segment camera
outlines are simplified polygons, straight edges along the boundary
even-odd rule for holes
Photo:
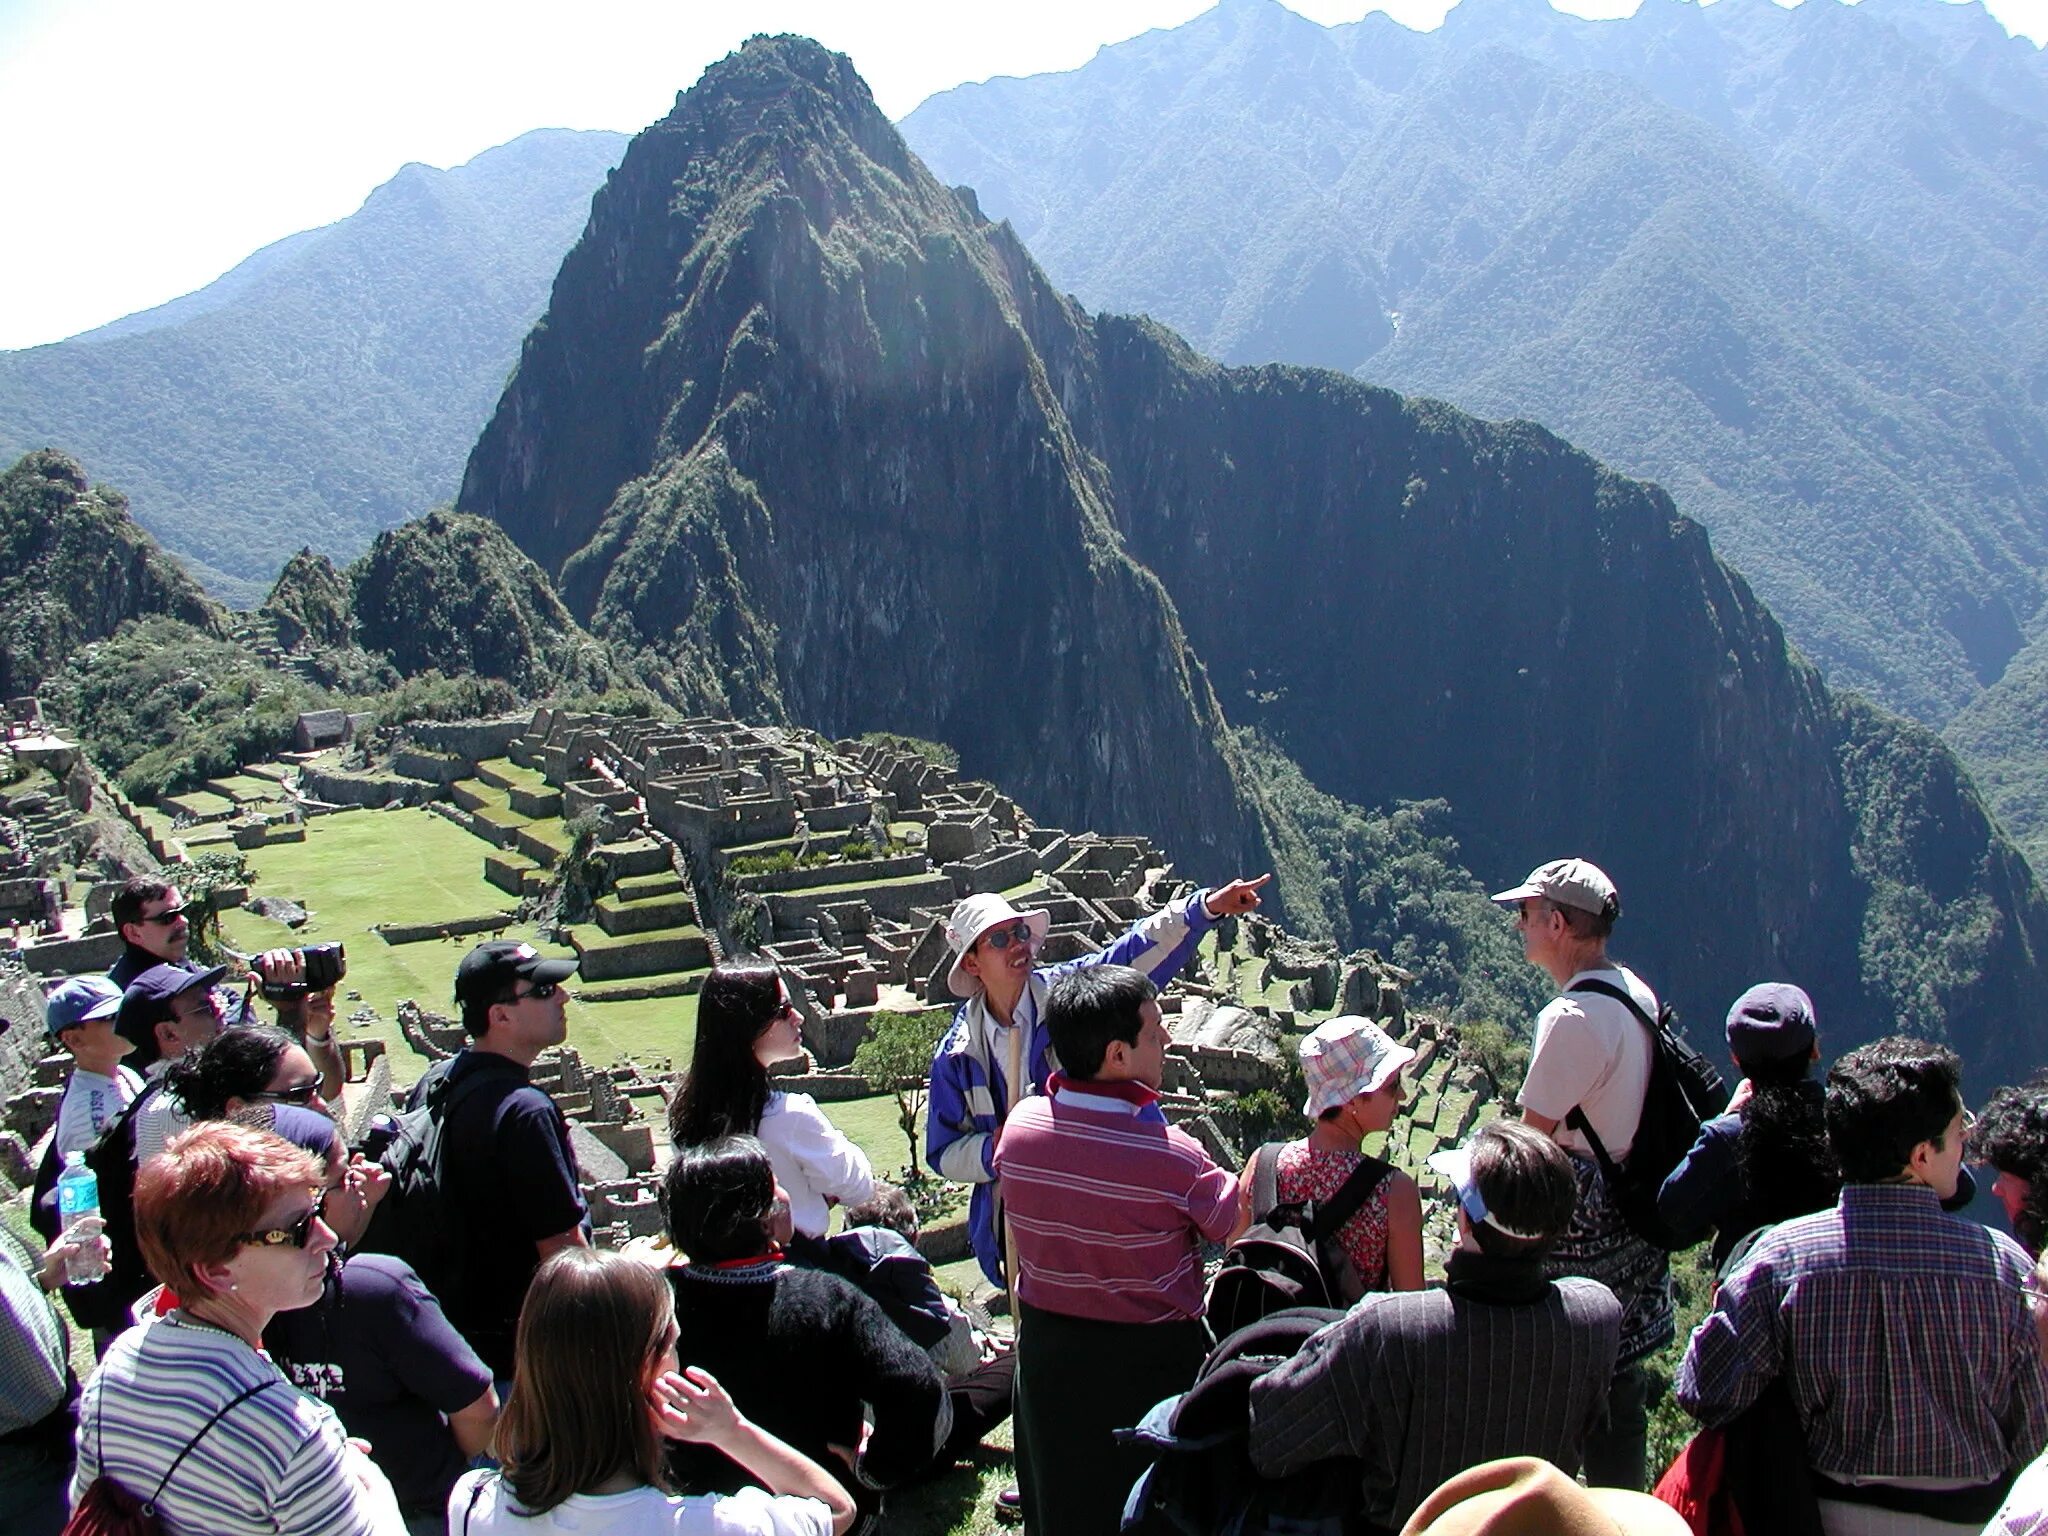
[[[300,998],[335,987],[346,975],[345,946],[338,941],[304,947],[297,951],[302,967],[302,981],[290,984],[277,984],[258,973],[259,989],[266,999],[274,1001]]]

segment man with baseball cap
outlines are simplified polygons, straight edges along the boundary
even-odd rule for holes
[[[136,1167],[163,1151],[171,1139],[193,1123],[175,1096],[160,1089],[163,1075],[174,1061],[207,1045],[224,1026],[224,1013],[216,987],[226,973],[224,966],[201,969],[167,961],[142,970],[126,987],[114,1028],[133,1044],[132,1065],[144,1073],[150,1092],[133,1116]]]
[[[1730,1055],[1744,1076],[1726,1112],[1704,1123],[1694,1147],[1665,1180],[1658,1197],[1658,1212],[1675,1230],[1696,1238],[1715,1233],[1711,1262],[1718,1271],[1742,1237],[1763,1226],[1832,1207],[1842,1182],[1827,1140],[1823,1086],[1811,1076],[1819,1056],[1813,1006],[1804,990],[1786,983],[1760,983],[1744,992],[1730,1009],[1725,1028]],[[1759,1101],[1764,1110],[1744,1152],[1744,1126]]]
[[[1021,911],[1000,895],[978,894],[956,904],[945,931],[954,958],[948,979],[951,992],[963,1000],[933,1059],[928,1103],[927,1157],[944,1178],[973,1185],[969,1211],[970,1236],[980,1267],[994,1285],[1005,1285],[1006,1268],[993,1161],[996,1131],[1025,1095],[1042,1091],[1054,1066],[1043,1012],[1051,986],[1062,975],[1096,964],[1131,966],[1161,988],[1180,971],[1209,927],[1222,917],[1257,910],[1260,890],[1271,876],[1197,892],[1146,917],[1104,951],[1052,965],[1034,966],[1033,959],[1050,926],[1045,911]]]
[[[1438,1485],[1468,1467],[1506,1456],[1539,1456],[1571,1472],[1579,1467],[1589,1433],[1603,1415],[1620,1333],[1621,1307],[1608,1288],[1584,1278],[1547,1279],[1544,1258],[1573,1219],[1578,1185],[1569,1159],[1547,1136],[1519,1123],[1495,1121],[1479,1129],[1464,1148],[1436,1153],[1428,1161],[1458,1198],[1458,1243],[1448,1257],[1443,1289],[1371,1294],[1251,1386],[1250,1454],[1263,1476],[1280,1479],[1328,1457],[1352,1458],[1360,1466],[1363,1527],[1379,1534],[1396,1532]]]
[[[1605,946],[1621,910],[1616,886],[1598,866],[1578,857],[1539,865],[1522,883],[1491,898],[1513,912],[1528,961],[1548,974],[1560,991],[1536,1019],[1530,1061],[1519,1097],[1525,1123],[1552,1137],[1571,1158],[1580,1196],[1572,1228],[1557,1244],[1548,1261],[1552,1274],[1584,1276],[1604,1283],[1624,1305],[1617,1373],[1609,1395],[1609,1417],[1586,1446],[1586,1475],[1598,1485],[1641,1489],[1647,1478],[1647,1375],[1642,1362],[1675,1336],[1667,1254],[1633,1233],[1607,1189],[1581,1118],[1617,1165],[1625,1160],[1634,1143],[1652,1065],[1651,1024],[1659,1014],[1659,1000],[1640,977],[1609,959]]]
[[[454,1293],[439,1298],[451,1320],[502,1383],[511,1377],[517,1319],[531,1278],[543,1260],[566,1246],[588,1246],[587,1209],[565,1119],[548,1093],[530,1083],[530,1068],[541,1052],[566,1040],[565,982],[577,972],[577,961],[547,959],[525,942],[493,941],[473,948],[458,967],[454,991],[469,1045],[425,1075],[413,1090],[408,1106],[436,1105],[443,1121],[442,1203],[458,1224],[464,1259]]]

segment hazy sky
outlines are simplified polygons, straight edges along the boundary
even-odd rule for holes
[[[269,241],[345,217],[408,160],[446,168],[538,126],[636,130],[663,115],[706,66],[758,31],[799,31],[850,55],[892,118],[936,92],[966,81],[1078,67],[1103,44],[1184,22],[1210,6],[1210,0],[605,0],[574,7],[520,0],[0,0],[0,205],[10,212],[0,243],[0,350],[55,340],[201,287]],[[1448,0],[1287,0],[1294,10],[1328,25],[1382,9],[1412,27],[1438,25]],[[2006,27],[2039,42],[2048,37],[2048,0],[1987,0]],[[1591,16],[1630,14],[1640,0],[1566,0],[1560,8]]]

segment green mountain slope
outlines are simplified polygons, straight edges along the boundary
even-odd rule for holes
[[[408,165],[343,222],[278,242],[200,293],[63,343],[0,355],[0,459],[58,443],[128,492],[142,521],[220,597],[253,607],[290,554],[305,544],[345,560],[361,552],[375,533],[451,496],[470,445],[547,294],[547,284],[623,142],[619,135],[548,130],[529,134],[449,172]]]
[[[1060,822],[1151,831],[1196,875],[1277,853],[1290,868],[1288,899],[1346,935],[1384,935],[1388,886],[1355,870],[1361,851],[1446,867],[1445,838],[1471,868],[1505,883],[1545,856],[1579,850],[1612,868],[1630,903],[1625,953],[1707,1018],[1750,980],[1796,976],[1845,1035],[1861,1039],[1909,1018],[2001,1073],[2039,1058],[2048,1038],[2039,992],[2048,907],[1940,742],[1879,711],[1837,702],[1765,608],[1667,497],[1529,425],[1496,426],[1323,371],[1218,368],[1156,325],[1090,314],[1056,292],[1013,233],[934,180],[882,118],[846,61],[798,39],[760,39],[717,66],[630,147],[558,277],[550,307],[468,464],[459,506],[494,519],[559,582],[570,610],[602,637],[676,670],[677,692],[768,709],[839,735],[888,728],[943,741]],[[1354,826],[1345,809],[1442,800],[1423,827]],[[1946,969],[1904,972],[1866,951],[1872,935],[1953,957]],[[1254,726],[1299,772],[1263,772],[1235,728]],[[1481,945],[1437,961],[1497,970],[1506,963]]]

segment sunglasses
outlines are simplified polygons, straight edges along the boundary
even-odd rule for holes
[[[525,992],[515,990],[511,998],[514,1002],[527,999],[546,1000],[552,998],[560,989],[560,984],[553,982],[536,982]]]
[[[247,1096],[253,1102],[266,1102],[305,1106],[309,1104],[317,1093],[320,1085],[317,1079],[276,1090],[269,1090]]]
[[[187,919],[188,909],[185,905],[166,909],[160,913],[141,917],[138,921],[145,925],[169,925]]]
[[[1033,941],[1029,922],[1020,921],[1013,924],[993,929],[982,935],[981,941],[998,951],[1006,950],[1013,943],[1028,947]]]
[[[325,1192],[315,1191],[316,1203],[299,1221],[290,1227],[269,1229],[264,1231],[241,1234],[236,1241],[246,1246],[263,1246],[267,1247],[288,1246],[303,1250],[310,1240],[314,1223],[320,1219],[321,1211],[319,1199]]]

